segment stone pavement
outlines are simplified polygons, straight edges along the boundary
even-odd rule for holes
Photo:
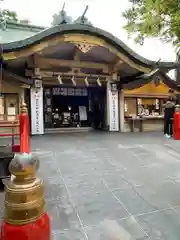
[[[180,240],[180,234],[180,142],[166,139],[159,133],[116,133],[112,134],[100,132],[101,133],[88,133],[67,135],[51,135],[32,138],[32,148],[39,156],[41,163],[39,174],[45,181],[47,209],[51,218],[53,234],[53,240],[143,240],[151,239],[154,240]],[[3,207],[3,196],[1,193],[0,203]]]

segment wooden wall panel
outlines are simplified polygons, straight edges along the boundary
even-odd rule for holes
[[[134,115],[136,115],[137,110],[136,105],[136,98],[131,98],[125,97],[125,110],[127,106],[127,111],[125,111],[125,116]]]

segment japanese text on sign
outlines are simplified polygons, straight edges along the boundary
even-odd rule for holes
[[[58,88],[53,88],[52,94],[54,95],[69,96],[86,96],[88,95],[87,90],[86,88],[62,88],[56,87]]]

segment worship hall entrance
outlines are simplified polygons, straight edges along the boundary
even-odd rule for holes
[[[105,129],[106,109],[106,87],[80,87],[58,86],[52,87],[46,87],[44,90],[44,123],[45,129],[50,128],[57,128],[55,129],[62,128],[86,128],[90,127],[96,129]]]

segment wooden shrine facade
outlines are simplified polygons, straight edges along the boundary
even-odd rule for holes
[[[167,77],[166,72],[178,66],[178,63],[166,62],[156,63],[143,58],[134,52],[118,39],[110,34],[102,30],[92,26],[77,24],[61,24],[41,32],[27,39],[6,44],[4,44],[2,53],[4,78],[2,80],[3,86],[9,84],[9,88],[5,92],[11,92],[20,96],[19,102],[24,101],[28,102],[30,107],[31,122],[31,126],[34,130],[34,134],[44,134],[46,118],[51,120],[49,125],[52,125],[52,117],[59,114],[58,111],[62,111],[68,115],[62,106],[55,104],[53,108],[51,103],[48,108],[48,102],[67,102],[66,100],[76,96],[72,102],[72,107],[69,101],[68,109],[76,108],[73,102],[80,105],[81,109],[86,108],[86,117],[81,114],[87,121],[90,125],[88,114],[93,115],[93,108],[99,102],[103,110],[104,122],[105,128],[111,131],[127,131],[126,123],[127,111],[131,115],[138,115],[137,111],[131,110],[131,102],[138,99],[152,98],[153,100],[151,105],[155,105],[156,99],[162,99],[167,97],[169,88],[179,91],[179,88],[175,82]],[[56,91],[53,89],[57,89],[61,98],[49,97],[51,92]],[[10,83],[10,78],[5,76],[5,72],[12,74],[13,84]],[[21,88],[21,94],[16,90],[14,86],[15,82]],[[80,127],[81,123],[76,123],[76,127]],[[15,78],[19,78],[19,82],[14,80]],[[137,110],[137,103],[134,108]],[[98,100],[97,96],[102,96]],[[59,124],[57,120],[54,124]],[[84,93],[87,92],[87,97]],[[45,107],[48,110],[44,111]]]

